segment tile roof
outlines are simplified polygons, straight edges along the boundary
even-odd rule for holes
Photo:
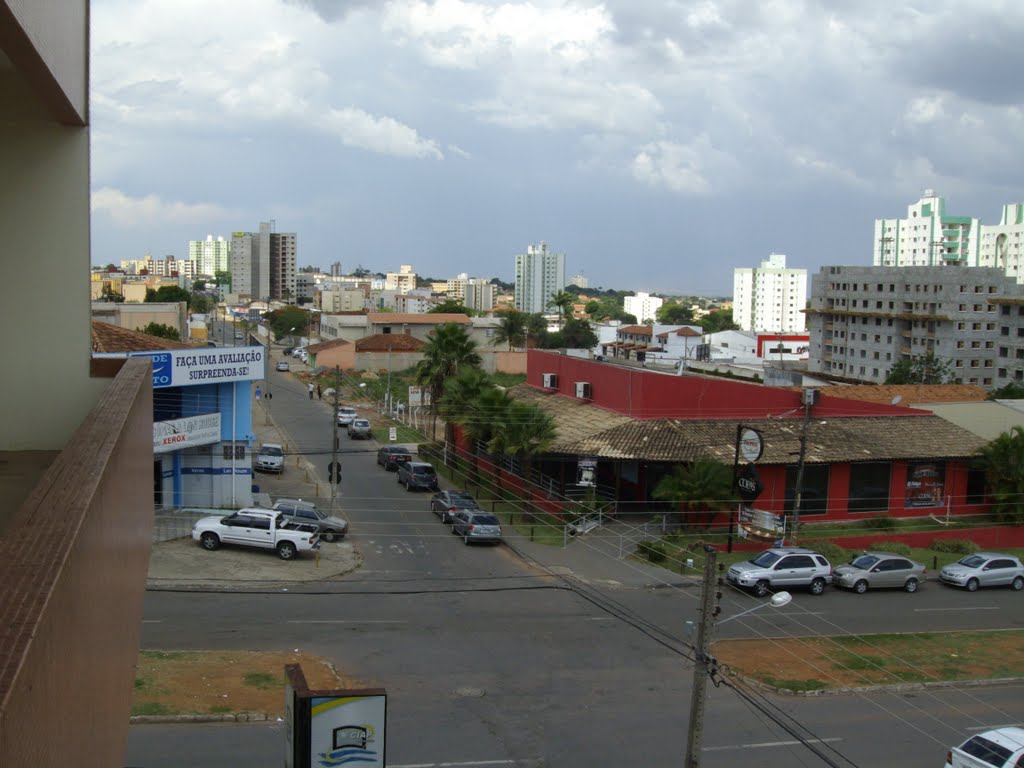
[[[450,323],[469,324],[471,321],[469,317],[463,314],[451,313],[368,313],[369,323],[386,325],[391,324],[419,324],[436,325]]]
[[[194,349],[195,345],[154,336],[138,331],[129,330],[109,323],[93,320],[91,323],[92,351],[102,353],[122,353],[158,350]]]
[[[389,350],[397,352],[419,351],[426,343],[407,334],[375,334],[363,338],[356,341],[356,352],[385,352]]]
[[[509,390],[514,397],[534,403],[554,417],[558,436],[551,448],[552,453],[627,460],[677,462],[689,462],[700,456],[709,456],[729,465],[734,460],[737,419],[675,419],[635,420],[578,400],[543,392],[527,385],[520,385]],[[895,429],[892,416],[832,417],[824,421],[812,419],[808,430],[806,460],[809,464],[924,458],[961,458],[975,455],[987,441],[937,416],[908,417]],[[795,418],[743,419],[743,424],[760,430],[764,438],[765,448],[761,464],[792,464],[799,452],[803,419]]]
[[[627,334],[652,336],[652,327],[644,325],[633,325],[619,328],[616,334]]]
[[[336,339],[319,342],[306,347],[307,351],[315,354],[339,347],[351,344],[352,342],[342,339]]]
[[[900,401],[897,405],[908,407],[913,404],[952,402],[973,402],[987,400],[987,391],[977,385],[953,384],[931,385],[865,385],[832,385],[819,387],[822,394],[837,398],[867,402],[890,404],[899,396]],[[800,391],[802,387],[785,387],[792,391]]]

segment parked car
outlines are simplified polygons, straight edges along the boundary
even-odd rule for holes
[[[276,371],[282,371],[286,372],[290,370],[289,363],[285,360],[279,360],[276,365]]]
[[[1024,763],[1024,728],[1016,727],[1006,727],[983,732],[972,736],[958,746],[947,752],[945,768],[1020,768]]]
[[[464,491],[452,490],[442,490],[434,495],[431,499],[431,510],[439,515],[442,523],[451,523],[454,513],[460,510],[480,510],[479,506],[472,496]]]
[[[297,521],[316,524],[324,541],[331,542],[344,537],[348,530],[348,522],[342,518],[329,515],[319,510],[314,503],[298,499],[279,499],[275,504],[273,509],[284,514],[288,517]]]
[[[393,445],[384,445],[377,451],[377,463],[382,466],[388,471],[397,471],[400,465],[412,460],[412,452],[407,446]]]
[[[500,543],[502,539],[502,533],[499,520],[492,514],[481,510],[465,509],[458,509],[452,517],[452,532],[457,535],[462,536],[464,543],[468,545],[472,542],[485,542]]]
[[[807,587],[812,594],[818,595],[824,592],[826,586],[832,582],[832,569],[828,560],[821,554],[808,549],[791,547],[768,549],[750,560],[733,564],[727,572],[727,581],[735,586],[751,589],[759,596],[765,596],[771,591],[796,587]]]
[[[362,418],[354,418],[348,425],[347,430],[348,434],[351,439],[372,439],[372,429],[369,420]]]
[[[338,425],[347,427],[358,415],[357,410],[351,406],[339,406],[337,412]]]
[[[833,575],[833,584],[861,594],[872,588],[901,588],[908,592],[916,592],[920,583],[926,579],[926,566],[897,554],[882,552],[865,552],[848,563],[835,567]]]
[[[211,551],[218,549],[222,544],[232,544],[276,550],[282,560],[293,560],[299,552],[310,551],[319,546],[319,532],[316,525],[295,522],[278,511],[255,508],[244,508],[224,517],[213,516],[202,518],[195,523],[192,530],[192,538],[201,544],[204,549]]]
[[[255,470],[260,471],[278,473],[283,472],[284,458],[283,448],[280,444],[264,443],[256,454],[255,463]]]
[[[242,331],[238,330],[237,329],[234,333],[234,338],[237,340],[243,339],[244,335]]]
[[[997,586],[1009,586],[1018,591],[1024,589],[1024,566],[1019,558],[1009,555],[991,552],[979,552],[967,556],[955,563],[946,566],[941,569],[939,577],[941,581],[952,586],[961,587],[973,592],[980,587]]]
[[[409,492],[419,489],[439,491],[438,480],[434,468],[429,463],[408,461],[399,465],[397,482],[404,485]]]

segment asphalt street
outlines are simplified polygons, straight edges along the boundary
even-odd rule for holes
[[[157,591],[148,593],[141,643],[149,649],[301,649],[324,655],[348,675],[388,691],[388,766],[404,768],[498,766],[678,766],[684,754],[691,676],[686,621],[695,621],[696,591],[678,577],[665,577],[662,588],[651,588],[649,569],[631,580],[615,557],[582,539],[562,553],[517,540],[515,547],[465,546],[429,510],[429,494],[408,494],[374,461],[375,446],[340,438],[343,479],[338,502],[351,523],[349,539],[362,552],[363,567],[339,580],[253,594]],[[805,765],[932,767],[970,730],[1024,721],[1024,685],[815,697],[742,696],[725,685],[710,688],[702,759],[706,766],[778,766],[781,761]],[[793,636],[1023,625],[1020,595],[1004,591],[966,595],[931,583],[915,595],[892,593],[799,595],[781,611],[764,608],[729,623],[728,617],[760,603],[749,595],[724,590],[719,636]],[[147,768],[281,765],[284,750],[281,725],[140,725],[131,727],[126,765]],[[332,418],[326,403],[312,402],[294,376],[270,371],[271,417],[287,435],[288,449],[309,459],[323,478],[331,456]],[[773,717],[812,742],[812,749],[798,743]]]

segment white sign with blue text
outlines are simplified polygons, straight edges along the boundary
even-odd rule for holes
[[[261,346],[244,347],[204,348],[135,353],[131,355],[151,357],[153,368],[153,388],[159,388],[263,379],[265,375],[265,349]]]
[[[377,695],[355,695],[331,697],[316,697],[311,699],[311,757],[313,766],[338,766],[352,763],[383,768],[385,764],[386,693]]]

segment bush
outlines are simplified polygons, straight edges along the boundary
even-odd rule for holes
[[[979,547],[973,541],[967,540],[945,539],[936,539],[928,546],[932,551],[967,555],[979,551]]]
[[[666,553],[664,545],[660,542],[656,541],[640,541],[637,546],[637,553],[645,557],[651,562],[663,562],[666,558]]]
[[[816,551],[823,555],[834,565],[840,563],[848,562],[852,556],[852,552],[830,541],[824,540],[808,541],[803,546]]]
[[[901,542],[887,541],[871,542],[868,548],[869,550],[887,552],[898,554],[907,557],[911,556],[911,549],[908,545]]]
[[[862,521],[862,526],[868,529],[883,531],[891,531],[897,529],[897,521],[893,518],[885,516],[879,516],[877,517],[869,518]]]

